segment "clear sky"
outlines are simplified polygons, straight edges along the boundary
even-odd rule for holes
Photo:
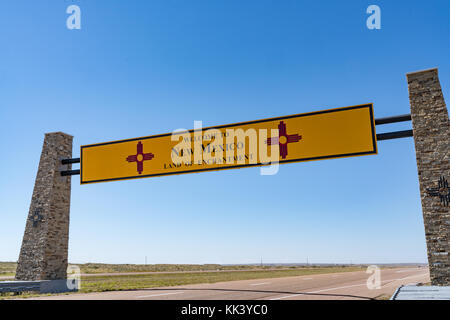
[[[79,156],[79,145],[171,132],[178,128],[193,128],[193,120],[202,120],[204,127],[373,102],[376,117],[410,113],[405,73],[438,66],[445,98],[450,99],[450,1],[372,1],[162,0],[95,0],[3,0],[0,4],[0,173],[0,261],[15,261],[18,257],[45,132],[61,131],[74,135],[74,157]],[[308,262],[356,263],[426,262],[426,249],[413,140],[409,138],[378,142],[379,155],[282,165],[277,176],[260,176],[258,168],[231,170],[96,184],[79,186],[79,175],[73,178],[70,232],[69,257],[70,262],[144,263],[146,255],[148,263],[249,263],[270,262]],[[71,3],[81,7],[81,30],[68,30],[66,9]],[[368,30],[366,9],[372,3],[381,7],[381,30]],[[410,123],[377,127],[378,132],[407,129]]]

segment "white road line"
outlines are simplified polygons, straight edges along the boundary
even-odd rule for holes
[[[396,281],[405,280],[411,278],[413,278],[421,276],[428,275],[427,273],[423,274],[422,274],[411,276],[406,277],[397,279],[381,281],[382,283],[385,282],[389,282],[381,287],[381,288],[385,287],[391,284]]]
[[[296,294],[275,298],[269,299],[272,300],[278,300],[293,297],[297,296],[310,294],[322,292],[335,290],[348,288],[350,287],[363,286],[367,284],[365,283],[363,284],[354,285],[339,287],[331,288],[314,291],[310,291],[303,293],[305,294],[299,293],[301,294]]]
[[[300,280],[312,280],[314,278],[303,278]]]
[[[172,295],[177,294],[181,294],[185,292],[177,292],[173,293],[168,293],[158,294],[148,295],[135,297],[138,298],[144,298],[158,296]]]
[[[353,287],[362,286],[366,285],[366,283],[362,283],[364,284],[352,285],[339,287],[324,289],[311,292],[309,293],[318,293],[323,292],[336,290],[348,288]]]
[[[270,299],[271,300],[279,300],[298,296],[303,295],[318,293],[323,292],[336,290],[349,288],[352,287],[365,286],[368,284],[365,283],[361,284],[353,285],[338,287],[325,289],[314,291],[310,291],[303,293],[289,295]],[[390,282],[403,280],[420,276],[427,275],[425,274],[421,274],[419,275],[411,276],[403,278],[381,281],[384,282]]]
[[[270,284],[270,282],[262,282],[264,283],[259,283],[249,284],[252,286],[257,286],[266,284]]]
[[[400,270],[396,271],[396,273],[401,273],[414,271],[416,270]]]
[[[269,299],[272,300],[279,300],[288,298],[293,297],[299,296],[301,294],[294,294],[292,295],[284,296],[276,298]]]
[[[427,273],[423,273],[425,274],[420,274],[406,277],[397,279],[389,280],[382,281],[382,282],[395,281],[403,280],[411,278],[413,278],[421,276],[428,275]]]

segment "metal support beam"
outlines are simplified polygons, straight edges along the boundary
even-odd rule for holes
[[[405,115],[401,115],[389,117],[375,119],[375,125],[378,125],[387,124],[400,122],[411,121],[411,114],[403,114]]]
[[[385,133],[377,134],[377,141],[387,140],[394,139],[409,137],[413,137],[413,131],[411,130],[404,130],[402,131],[391,132]]]
[[[80,170],[79,169],[77,170],[71,170],[61,171],[61,176],[67,176],[78,175],[80,174]]]
[[[80,158],[73,158],[69,159],[64,159],[61,161],[63,165],[67,164],[71,164],[80,163]]]

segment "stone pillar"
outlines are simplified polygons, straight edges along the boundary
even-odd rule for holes
[[[61,177],[60,170],[70,170],[71,165],[61,165],[61,159],[72,158],[72,141],[73,137],[62,132],[46,133],[44,142],[27,220],[21,249],[16,274],[16,280],[54,280],[67,278],[68,254],[69,217],[70,210],[71,180],[70,176]]]
[[[438,69],[431,69],[407,74],[413,130],[417,163],[426,240],[430,274],[432,285],[450,285],[449,243],[450,217],[450,125],[448,113],[438,77]]]

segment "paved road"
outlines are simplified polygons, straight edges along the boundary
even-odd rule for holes
[[[345,299],[369,299],[378,297],[382,295],[391,296],[397,287],[403,284],[420,283],[430,282],[428,268],[420,267],[404,268],[386,269],[381,271],[381,288],[371,290],[367,288],[367,280],[370,275],[363,271],[278,278],[233,281],[208,284],[202,284],[155,288],[139,290],[81,294],[74,294],[40,297],[36,299],[57,300],[82,300],[86,299],[91,300],[206,300],[214,299],[219,300],[274,300]]]

